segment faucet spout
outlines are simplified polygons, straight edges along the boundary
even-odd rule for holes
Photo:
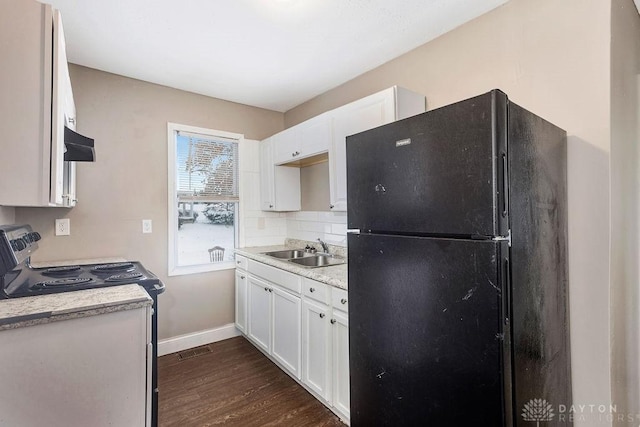
[[[328,245],[323,241],[319,238],[318,237],[317,241],[320,242],[321,246],[322,246],[323,252],[327,253],[329,252]]]

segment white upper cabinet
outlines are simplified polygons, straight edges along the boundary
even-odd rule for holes
[[[11,206],[73,206],[75,202],[75,170],[72,164],[64,163],[64,125],[75,129],[75,110],[69,76],[61,17],[52,7],[35,1],[17,0],[5,0],[0,18],[0,56],[4,59],[0,76],[0,121],[4,166],[0,171],[0,182],[4,183],[0,192],[0,205]]]
[[[346,211],[347,204],[346,171],[346,137],[367,130],[424,112],[426,107],[424,96],[398,87],[393,87],[361,99],[334,110],[331,113],[332,140],[329,155],[330,195],[330,209],[336,211]]]
[[[274,163],[277,165],[298,162],[328,151],[331,138],[330,118],[328,114],[322,114],[277,134],[272,137],[274,144]]]
[[[425,112],[425,96],[395,86],[325,113],[292,127],[269,138],[271,146],[261,148],[261,164],[264,171],[261,175],[262,183],[262,210],[281,211],[289,211],[300,210],[300,173],[295,167],[306,166],[325,161],[329,161],[329,183],[330,203],[327,208],[334,211],[347,211],[346,164],[346,138],[351,135]]]
[[[279,166],[275,166],[273,159],[274,142],[273,137],[260,142],[260,170],[261,210],[266,211],[297,211],[301,209],[300,178],[300,171],[298,167]]]

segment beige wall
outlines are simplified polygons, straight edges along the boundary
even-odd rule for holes
[[[117,256],[140,261],[162,279],[168,288],[159,301],[159,335],[161,339],[222,326],[233,321],[233,270],[175,277],[167,277],[167,121],[244,134],[246,138],[262,139],[283,129],[283,114],[202,96],[73,65],[70,70],[78,116],[78,130],[96,140],[96,162],[78,165],[78,206],[70,210],[25,208],[16,209],[16,221],[30,223],[44,236],[34,260],[56,260],[108,256]],[[64,217],[71,219],[71,237],[57,237],[53,235],[54,219]],[[141,219],[153,219],[153,234],[141,234]]]
[[[324,162],[318,164],[301,168],[300,174],[301,190],[301,211],[329,211],[330,200],[329,189],[329,169],[328,162]]]
[[[612,321],[612,399],[619,404],[618,412],[640,414],[639,368],[640,360],[639,348],[640,342],[638,335],[640,322],[639,309],[640,296],[638,262],[640,258],[639,241],[640,225],[640,178],[638,165],[640,157],[638,144],[640,117],[638,80],[640,72],[640,19],[632,0],[612,0],[611,75],[611,277]]]
[[[607,405],[611,400],[610,362],[609,269],[609,155],[611,147],[610,126],[610,30],[611,2],[599,0],[512,0],[501,7],[361,76],[285,113],[285,125],[290,126],[322,112],[396,84],[426,95],[428,109],[444,105],[497,88],[504,90],[513,101],[553,122],[568,131],[569,233],[571,333],[574,403]],[[600,425],[596,415],[587,414],[577,425]]]
[[[15,209],[13,208],[0,206],[0,225],[13,224],[15,221]]]

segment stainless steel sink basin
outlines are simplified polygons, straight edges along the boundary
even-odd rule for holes
[[[289,259],[288,262],[294,263],[303,267],[311,268],[324,267],[335,265],[344,264],[345,260],[340,257],[322,254],[319,254],[311,256],[302,258],[293,259]]]
[[[298,258],[314,256],[314,254],[310,253],[305,253],[303,249],[296,249],[292,250],[285,250],[269,252],[265,252],[264,254],[275,258],[284,259],[294,259]]]

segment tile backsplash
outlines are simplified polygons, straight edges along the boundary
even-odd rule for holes
[[[306,211],[290,212],[286,214],[286,223],[287,237],[301,240],[314,241],[319,238],[330,244],[338,246],[346,246],[347,222],[347,216],[346,212]]]

